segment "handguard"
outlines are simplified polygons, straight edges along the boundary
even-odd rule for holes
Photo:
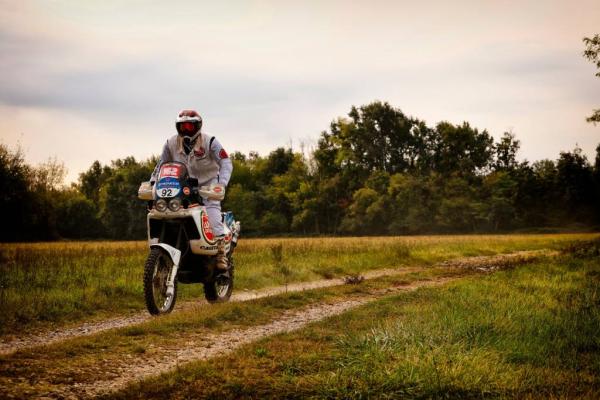
[[[141,200],[153,200],[153,189],[150,181],[147,182],[142,182],[138,190],[138,198]]]
[[[214,183],[208,186],[203,186],[198,189],[198,194],[201,196],[210,200],[222,201],[225,196],[225,186],[220,183]]]

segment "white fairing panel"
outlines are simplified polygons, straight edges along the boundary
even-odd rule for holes
[[[158,245],[172,247],[165,244],[159,243],[159,239],[150,237],[150,220],[155,219],[167,219],[192,218],[199,237],[199,239],[193,239],[189,241],[191,251],[195,254],[214,255],[217,253],[217,244],[211,229],[205,207],[194,207],[192,208],[184,209],[174,212],[170,211],[160,212],[154,210],[150,211],[147,217],[148,242],[151,247]],[[237,240],[238,231],[232,232],[229,226],[224,223],[225,247],[225,252],[228,253],[230,249],[232,241]],[[239,221],[234,227],[239,227]]]
[[[181,251],[167,244],[163,243],[158,243],[156,244],[152,244],[151,243],[150,248],[159,247],[165,250],[170,257],[174,265],[174,266],[178,266],[180,261],[181,255]]]

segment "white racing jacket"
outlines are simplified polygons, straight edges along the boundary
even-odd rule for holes
[[[233,165],[227,153],[223,148],[219,141],[214,137],[202,132],[196,141],[193,149],[187,156],[183,148],[183,138],[178,135],[171,136],[164,145],[160,159],[151,177],[151,181],[156,181],[159,169],[162,163],[174,161],[181,162],[187,166],[190,177],[198,179],[199,187],[211,183],[220,183],[227,186],[233,169]]]

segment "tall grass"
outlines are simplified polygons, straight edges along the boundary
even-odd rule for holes
[[[321,389],[325,393],[335,393],[351,384],[356,392],[364,394],[375,389],[379,396],[412,394],[416,397],[464,397],[530,395],[542,397],[585,395],[600,383],[600,336],[598,332],[600,325],[600,263],[596,260],[580,260],[566,259],[562,262],[528,266],[515,271],[500,273],[482,280],[470,280],[442,290],[426,290],[414,295],[412,301],[402,308],[403,317],[390,319],[368,332],[345,335],[338,343],[339,358],[334,378],[321,379]]]
[[[130,309],[139,309],[141,303],[139,297],[142,289],[141,278],[141,269],[146,255],[144,244],[139,242],[130,242],[116,243],[105,242],[103,243],[63,243],[15,245],[3,245],[0,250],[0,332],[8,330],[12,327],[25,325],[38,321],[54,321],[64,319],[77,319],[104,311],[124,311]]]
[[[148,250],[145,242],[59,242],[57,243],[0,244],[0,333],[18,332],[24,328],[41,323],[73,321],[91,317],[143,309],[142,286],[142,270]],[[280,239],[241,239],[236,252],[236,289],[255,289],[295,282],[337,277],[375,269],[430,264],[455,257],[494,254],[528,249],[555,248],[567,242],[589,238],[594,235],[577,234],[573,235],[513,235],[340,238]],[[180,285],[180,298],[202,297],[201,284]],[[280,246],[282,263],[273,262],[272,246]],[[286,274],[282,273],[281,265],[285,266]]]

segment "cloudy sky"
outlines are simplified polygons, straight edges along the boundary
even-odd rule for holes
[[[32,165],[53,157],[65,162],[72,181],[96,159],[104,162],[131,155],[139,159],[159,152],[166,138],[174,133],[174,118],[181,108],[196,108],[204,117],[206,131],[217,136],[230,152],[255,150],[264,155],[278,146],[313,145],[332,120],[347,113],[350,107],[381,99],[432,125],[442,120],[458,123],[465,121],[498,137],[509,129],[522,141],[521,159],[557,158],[559,152],[579,145],[590,158],[600,140],[600,127],[585,123],[585,116],[600,105],[600,79],[594,77],[594,65],[582,58],[582,37],[600,33],[600,4],[599,0],[491,1],[205,1],[0,1],[0,142],[13,148],[20,144]]]

